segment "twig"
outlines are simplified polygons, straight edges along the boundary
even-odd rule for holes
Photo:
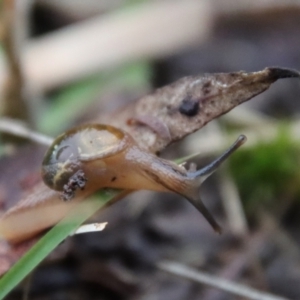
[[[252,300],[288,300],[285,298],[259,291],[241,284],[235,283],[231,281],[216,277],[197,270],[195,270],[184,265],[176,262],[167,261],[163,261],[158,263],[157,267],[162,270],[171,274],[175,275],[191,280],[211,286],[239,296],[245,297]]]
[[[27,128],[26,127],[23,123],[9,118],[1,118],[0,121],[0,131],[20,137],[26,138],[34,142],[44,145],[48,146],[53,142],[53,138],[47,136],[37,132],[31,130]]]
[[[4,102],[3,109],[3,115],[8,117],[30,121],[29,110],[27,104],[27,92],[25,79],[23,73],[21,62],[21,44],[24,38],[24,32],[26,13],[26,6],[28,1],[8,0],[3,0],[2,21],[4,29],[3,32],[3,45],[7,60],[8,73],[5,79],[3,97]]]

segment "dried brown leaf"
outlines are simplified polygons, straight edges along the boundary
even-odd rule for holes
[[[123,111],[118,112],[103,119],[97,121],[108,123],[123,128],[130,133],[141,146],[153,152],[159,152],[172,142],[179,140],[191,133],[201,128],[210,121],[219,116],[229,111],[238,105],[265,91],[272,83],[281,78],[300,77],[299,72],[293,70],[278,68],[267,68],[261,71],[250,73],[242,72],[230,73],[208,74],[197,76],[191,76],[183,78],[167,86],[156,90],[154,93],[144,97],[130,106],[125,107]],[[137,115],[140,119],[144,116],[152,119],[166,127],[170,134],[170,139],[166,139],[163,134],[159,134],[156,129],[138,123],[128,124],[127,120],[136,118]]]

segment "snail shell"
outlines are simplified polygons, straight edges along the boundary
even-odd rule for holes
[[[42,165],[42,176],[45,183],[54,190],[63,191],[63,187],[68,183],[70,177],[80,170],[84,162],[98,160],[102,158],[114,155],[123,150],[127,145],[127,135],[120,130],[108,125],[95,124],[91,125],[85,125],[77,127],[66,132],[57,137],[46,153]]]

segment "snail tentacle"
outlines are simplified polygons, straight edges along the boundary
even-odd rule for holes
[[[192,178],[195,178],[202,183],[219,168],[220,165],[225,161],[241,146],[245,143],[247,139],[245,135],[240,135],[236,141],[221,155],[209,164],[206,166],[200,169],[195,172],[190,172],[189,171],[188,176]]]

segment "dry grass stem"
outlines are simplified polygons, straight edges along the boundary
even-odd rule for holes
[[[219,177],[220,179],[220,193],[222,198],[222,202],[227,218],[230,229],[232,233],[237,235],[244,236],[248,233],[248,226],[247,221],[240,197],[238,191],[237,187],[228,171],[223,169]]]
[[[205,273],[188,267],[182,264],[176,262],[166,261],[162,261],[157,266],[159,269],[174,275],[179,276],[183,278],[214,287],[238,296],[245,297],[246,299],[257,300],[288,300],[288,299],[267,293],[259,291],[241,284],[240,284],[211,275]]]
[[[4,117],[0,119],[0,132],[6,133],[19,137],[25,138],[36,143],[48,146],[53,142],[53,138],[47,136],[27,128],[25,124],[19,121],[14,120],[9,118],[4,118]]]

